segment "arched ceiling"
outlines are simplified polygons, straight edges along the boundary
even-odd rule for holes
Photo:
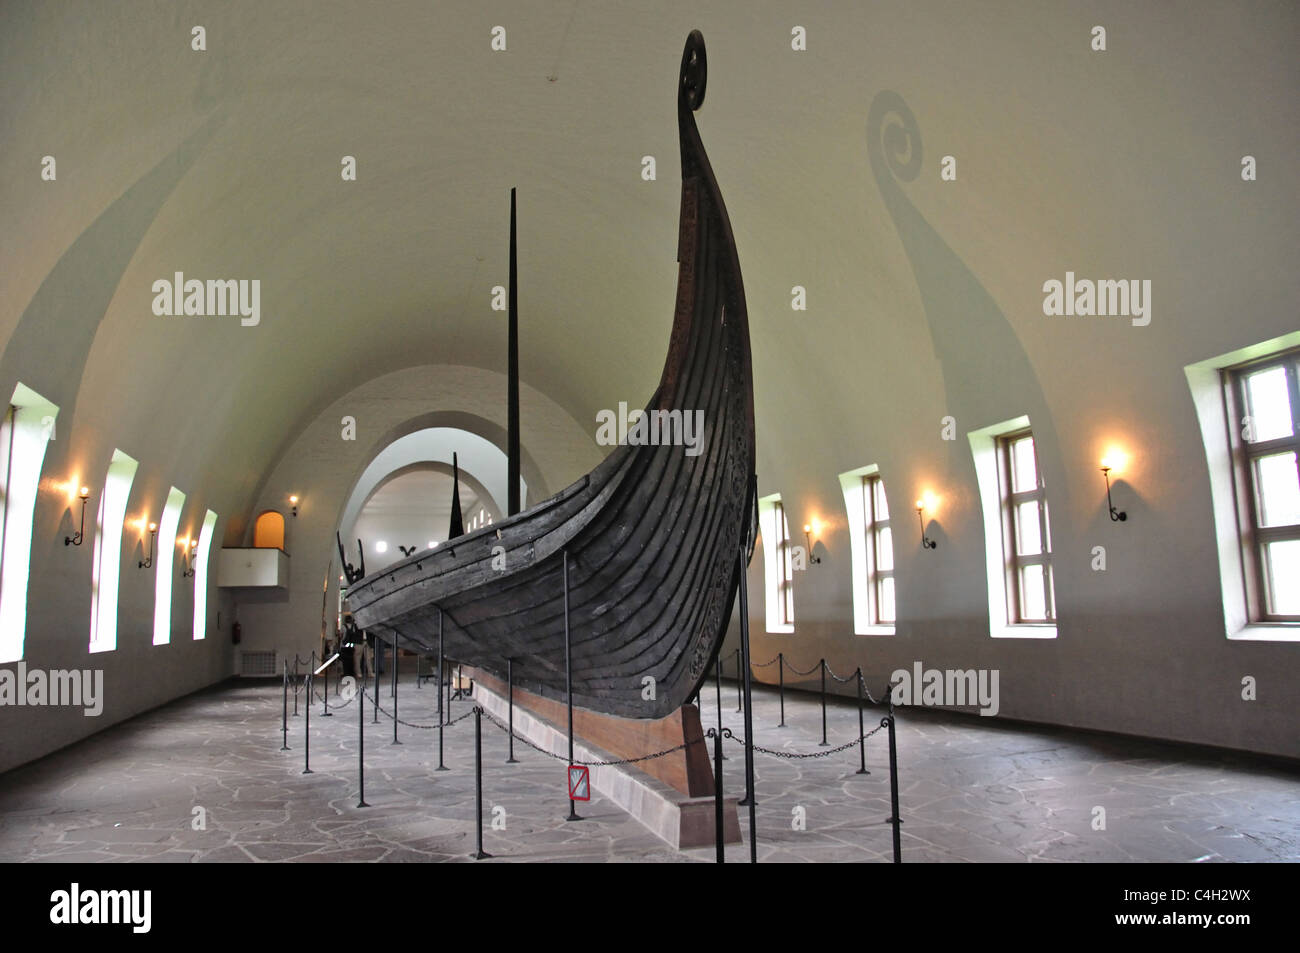
[[[71,438],[93,431],[99,459],[117,444],[179,485],[204,486],[221,507],[244,507],[276,458],[321,408],[366,380],[419,363],[504,368],[504,315],[489,309],[491,287],[505,283],[510,186],[518,186],[522,378],[583,422],[623,399],[635,406],[652,392],[664,356],[673,300],[678,187],[675,91],[681,46],[690,28],[701,28],[709,48],[708,97],[698,119],[734,223],[753,324],[761,462],[872,431],[868,421],[846,423],[840,411],[882,401],[902,382],[935,371],[914,274],[867,163],[864,121],[877,92],[899,90],[923,127],[928,163],[910,198],[1017,322],[1041,380],[1078,374],[1075,332],[1048,339],[1034,317],[1041,281],[1069,261],[1172,278],[1185,251],[1206,262],[1241,253],[1258,225],[1285,234],[1291,207],[1242,208],[1196,184],[1216,162],[1230,179],[1243,143],[1267,142],[1295,155],[1295,108],[1279,105],[1278,89],[1295,90],[1295,7],[1269,8],[1276,28],[1262,31],[1225,5],[823,3],[800,9],[745,0],[703,3],[245,2],[214,4],[6,3],[0,10],[0,204],[11,227],[0,229],[0,335],[10,342],[3,385],[20,378],[71,409]],[[261,280],[261,324],[243,328],[236,317],[155,317],[152,283],[180,271],[189,277]],[[1185,269],[1210,314],[1252,305],[1193,266]],[[942,192],[935,160],[948,152],[960,156],[962,188]],[[1086,42],[1094,21],[1109,25],[1111,50],[1093,55]],[[1115,373],[1140,370],[1145,352],[1115,350]],[[808,288],[809,311],[790,311],[791,286]],[[40,158],[57,157],[57,181],[39,181]],[[793,25],[807,28],[808,51],[790,50]],[[340,160],[357,158],[357,182],[342,182]],[[507,29],[507,52],[489,48],[494,25]],[[656,157],[658,180],[643,182],[641,158]],[[207,51],[190,49],[193,25],[205,27]],[[1180,338],[1147,336],[1173,353]],[[1213,223],[1218,241],[1196,237]]]

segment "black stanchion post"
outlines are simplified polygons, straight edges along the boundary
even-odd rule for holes
[[[308,696],[308,702],[304,708],[305,715],[304,730],[304,754],[305,758],[303,775],[313,773],[309,766],[310,713],[311,703],[310,705],[312,686],[312,673],[309,671],[306,677],[306,689]]]
[[[328,696],[329,691],[328,670],[328,666],[325,664],[324,657],[322,657],[322,662],[324,681],[323,700],[323,711],[322,715],[326,717],[333,717],[329,711]]]
[[[746,799],[748,806],[750,841],[750,863],[757,863],[756,847],[757,832],[756,825],[756,799],[753,754],[754,741],[752,711],[752,690],[750,664],[749,624],[747,590],[747,551],[746,540],[742,540],[737,552],[738,564],[741,650],[743,654],[743,671],[745,702],[744,713],[746,786],[747,790]]]
[[[298,685],[299,673],[298,671],[299,661],[296,651],[295,654],[293,678],[294,692],[294,707],[293,716],[298,716]]]
[[[416,656],[417,660],[416,681],[417,690],[421,688],[420,682],[421,670],[421,664],[422,654],[417,651]]]
[[[779,683],[780,717],[779,727],[785,727],[784,714],[784,664],[783,653],[778,653]]]
[[[476,806],[477,848],[474,859],[488,859],[491,855],[485,852],[483,848],[482,774],[481,737],[481,716],[484,710],[476,704],[474,710],[475,719],[476,779]]]
[[[513,751],[513,675],[512,668],[513,660],[507,657],[508,697],[508,723],[509,751],[506,763],[517,763],[517,759],[514,758]]]
[[[724,801],[723,796],[722,751],[722,732],[720,728],[716,730],[710,729],[709,734],[714,737],[715,805],[715,854],[717,863],[725,863]]]
[[[888,820],[893,826],[893,845],[894,863],[901,863],[901,840],[900,827],[902,820],[900,815],[897,770],[897,759],[895,729],[895,720],[891,699],[890,712],[881,722],[888,728],[889,755],[890,763],[890,786],[892,817]]]
[[[569,607],[568,553],[566,548],[562,553],[563,593],[566,675],[566,698],[568,718],[568,764],[572,766],[574,759],[574,746],[571,653],[571,641]],[[575,801],[570,797],[570,813],[566,820],[574,821],[583,819],[576,813]],[[566,769],[566,786],[567,784],[567,767]]]
[[[827,735],[826,694],[826,671],[827,669],[825,659],[820,659],[821,681],[821,703],[822,717],[823,737],[820,746],[828,746]]]
[[[392,673],[392,694],[394,707],[393,718],[393,740],[391,744],[396,745],[402,744],[398,739],[398,649],[396,639],[396,633],[394,633],[394,640],[392,644],[392,656],[393,660]]]
[[[741,650],[737,649],[735,653],[737,672],[736,671],[737,687],[737,712],[741,712],[743,703],[742,686],[742,681]]]
[[[282,751],[290,750],[287,744],[288,690],[288,666],[287,659],[283,661],[284,692],[282,724]]]
[[[865,745],[863,701],[863,675],[859,666],[856,672],[859,727],[860,769],[855,773],[865,775],[870,774],[865,765]]]
[[[438,611],[438,681],[437,685],[438,695],[438,740],[439,762],[436,771],[444,771],[449,770],[445,765],[443,760],[444,750],[444,726],[443,689],[445,670],[444,665],[443,612],[439,606]]]
[[[722,730],[721,695],[720,681],[721,679],[721,658],[720,655],[715,659],[715,693],[717,706],[717,727],[719,734]],[[722,756],[723,760],[727,760],[725,754]]]
[[[359,777],[359,799],[357,807],[362,808],[369,806],[364,797],[364,704],[365,694],[363,681],[361,695],[358,699],[358,731],[359,753],[358,759]]]

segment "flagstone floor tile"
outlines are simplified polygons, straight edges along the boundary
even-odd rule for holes
[[[333,718],[311,712],[311,774],[303,774],[305,716],[289,717],[289,751],[281,751],[281,685],[239,681],[177,701],[0,777],[0,862],[466,862],[475,848],[474,735],[472,718],[444,730],[446,772],[438,772],[437,729],[399,725],[400,745],[392,745],[392,723],[382,712],[376,725],[369,702],[364,716],[366,808],[357,808],[357,704],[338,699]],[[1200,751],[1143,739],[1117,738],[1036,726],[991,726],[978,717],[902,709],[897,720],[903,862],[1300,861],[1300,772],[1243,754]],[[677,852],[597,793],[577,809],[585,820],[569,823],[563,763],[516,742],[514,766],[505,764],[507,737],[486,719],[483,726],[483,844],[495,862],[714,862],[712,847]],[[755,753],[759,861],[769,862],[892,861],[888,752],[883,731],[866,741],[867,775],[859,775],[856,746],[825,758],[788,759]],[[820,752],[821,710],[816,695],[786,692],[786,727],[779,727],[778,693],[765,688],[755,691],[755,741],[773,751]],[[437,693],[414,689],[409,678],[399,688],[401,720],[420,727],[434,724]],[[858,714],[852,700],[829,702],[827,739],[833,747],[855,738]],[[730,740],[724,769],[727,792],[743,791],[743,747]],[[724,686],[722,724],[740,735],[744,724]],[[711,694],[700,700],[703,725],[718,723]],[[728,860],[747,860],[748,845],[728,845]],[[380,705],[391,710],[388,682],[380,688]],[[739,808],[742,829],[748,837],[748,808]],[[467,702],[457,701],[451,715],[467,712]]]

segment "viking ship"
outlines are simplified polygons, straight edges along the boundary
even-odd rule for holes
[[[629,718],[663,718],[698,693],[725,635],[744,567],[752,556],[756,508],[755,451],[751,359],[746,305],[732,228],[693,116],[704,100],[707,69],[703,37],[695,30],[685,43],[677,93],[682,176],[678,249],[679,271],[673,324],[662,376],[645,412],[669,421],[702,410],[704,427],[698,448],[628,441],[619,445],[591,472],[558,494],[521,512],[373,573],[349,586],[346,601],[358,625],[390,643],[430,655],[443,648],[445,657],[502,677],[510,661],[515,686],[553,699],[570,701],[581,708]]]

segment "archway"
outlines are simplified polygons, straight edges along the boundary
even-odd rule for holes
[[[475,433],[454,427],[431,427],[413,431],[387,444],[368,464],[350,493],[338,526],[351,562],[357,539],[361,538],[368,571],[404,558],[402,547],[424,549],[446,541],[451,495],[453,454],[459,463],[461,503],[466,527],[500,520],[505,515],[507,457],[495,443]],[[525,508],[535,500],[525,479],[520,480],[520,496]]]

